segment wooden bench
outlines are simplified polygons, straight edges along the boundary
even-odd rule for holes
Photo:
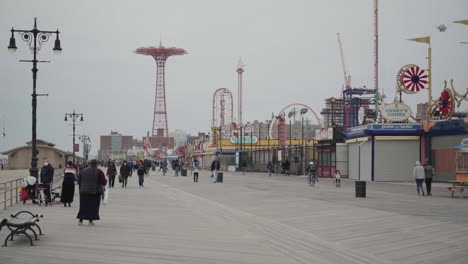
[[[38,229],[39,235],[43,235],[42,231],[37,222],[39,222],[39,219],[43,217],[42,215],[35,215],[28,211],[21,211],[13,215],[12,214],[10,219],[3,219],[0,223],[0,232],[2,228],[5,225],[11,232],[6,238],[3,246],[7,246],[7,243],[9,239],[13,242],[14,235],[25,234],[29,239],[31,246],[35,246],[31,237],[26,231],[31,231],[34,235],[35,240],[39,240],[36,231],[32,228],[35,227]]]
[[[452,192],[451,196],[452,198],[454,197],[454,193],[457,192],[459,193],[460,198],[464,198],[463,197],[462,193],[463,195],[464,188],[461,186],[455,186],[451,187],[448,187],[448,190]]]

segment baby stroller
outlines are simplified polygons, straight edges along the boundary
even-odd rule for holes
[[[38,203],[36,202],[37,197],[37,180],[34,176],[29,176],[23,179],[23,183],[21,185],[22,191],[21,195],[21,199],[23,202],[24,205],[28,199],[31,199],[34,204]]]
[[[39,204],[39,206],[46,205],[44,206],[51,205],[52,205],[53,201],[54,201],[57,194],[53,192],[52,191],[51,197],[51,201],[47,201],[46,195],[45,194],[46,188],[44,184],[37,183],[37,179],[36,178],[32,176],[27,176],[29,177],[24,178],[21,186],[22,188],[21,199],[24,205],[28,199],[31,199],[33,204]],[[22,193],[25,192],[27,193]]]

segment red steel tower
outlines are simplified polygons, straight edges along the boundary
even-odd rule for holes
[[[144,47],[136,49],[133,53],[144,55],[151,56],[155,59],[157,66],[155,99],[154,112],[152,131],[152,136],[165,137],[169,137],[168,123],[167,118],[166,101],[165,78],[165,61],[171,56],[188,54],[184,49],[172,47],[163,47],[161,42],[159,47]]]

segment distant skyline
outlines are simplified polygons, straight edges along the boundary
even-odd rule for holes
[[[326,97],[339,96],[343,85],[343,75],[336,33],[340,33],[347,68],[352,78],[352,87],[373,86],[373,0],[318,0],[314,1],[302,0],[243,0],[235,1],[201,0],[196,1],[110,0],[93,1],[27,0],[21,1],[5,0],[0,2],[0,49],[0,128],[5,127],[6,137],[0,136],[0,152],[31,141],[31,95],[32,90],[31,63],[23,63],[18,60],[30,60],[32,55],[19,35],[15,35],[18,51],[11,55],[7,49],[11,29],[32,29],[34,16],[38,18],[38,28],[44,30],[60,30],[63,52],[59,57],[53,54],[53,39],[43,45],[38,58],[52,62],[39,64],[37,85],[39,93],[49,95],[38,99],[38,138],[54,143],[59,148],[70,151],[72,146],[70,122],[64,122],[64,113],[75,110],[84,114],[84,122],[78,122],[77,133],[91,136],[92,154],[96,154],[99,147],[99,135],[109,134],[111,130],[140,138],[152,129],[156,67],[154,60],[132,53],[138,47],[165,45],[186,49],[188,54],[181,57],[170,58],[166,65],[167,108],[170,132],[180,129],[192,134],[209,131],[211,121],[211,103],[213,92],[221,87],[230,89],[234,96],[235,113],[237,113],[237,61],[241,56],[245,64],[244,81],[243,121],[264,121],[290,103],[305,103],[319,113]],[[395,75],[403,65],[411,63],[427,68],[427,45],[406,40],[431,35],[433,52],[433,95],[436,99],[443,88],[443,81],[453,78],[457,91],[464,91],[468,86],[468,46],[459,43],[468,40],[468,26],[452,23],[457,20],[468,19],[468,0],[379,0],[380,86],[391,102],[395,94]],[[403,95],[403,100],[416,111],[416,104],[427,101],[427,91],[414,95]],[[436,28],[442,24],[448,28],[442,33]],[[468,107],[464,102],[462,110],[467,111]]]

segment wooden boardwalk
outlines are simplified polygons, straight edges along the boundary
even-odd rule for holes
[[[101,207],[101,221],[97,221],[96,226],[78,226],[76,216],[79,204],[75,202],[70,209],[57,204],[52,207],[42,208],[31,204],[15,206],[0,213],[2,219],[14,212],[24,209],[45,215],[40,225],[46,234],[31,248],[24,237],[19,237],[7,247],[0,248],[0,263],[87,263],[204,263],[348,263],[468,263],[468,199],[449,198],[447,188],[435,187],[433,197],[417,197],[414,185],[385,183],[368,183],[367,192],[368,198],[354,198],[354,183],[345,181],[340,189],[336,189],[329,180],[321,180],[316,188],[307,186],[305,177],[266,176],[266,174],[253,174],[225,173],[224,183],[211,183],[207,172],[201,172],[199,184],[195,184],[190,177],[173,177],[172,170],[167,177],[153,171],[146,179],[144,188],[139,188],[136,177],[131,178],[128,189],[117,187],[111,190],[109,204]],[[2,229],[0,236],[2,244],[8,232]]]

